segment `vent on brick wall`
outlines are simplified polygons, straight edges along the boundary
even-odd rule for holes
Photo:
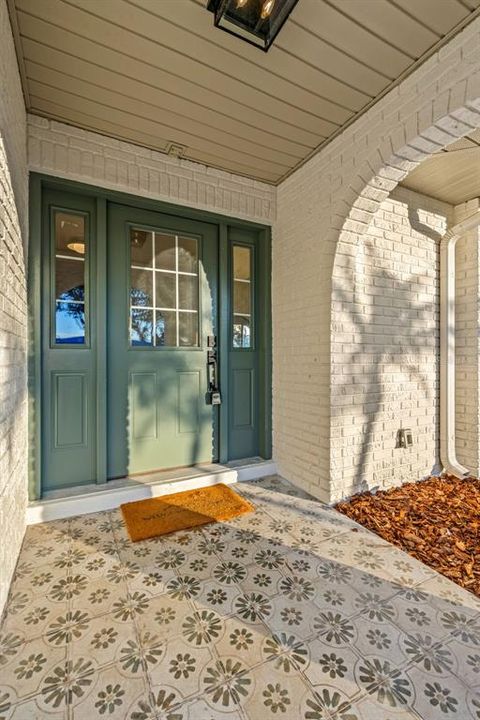
[[[179,158],[184,157],[186,149],[186,147],[182,145],[175,143],[170,143],[167,147],[167,154],[173,157],[175,157]]]

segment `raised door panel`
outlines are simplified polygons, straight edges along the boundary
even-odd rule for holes
[[[53,373],[52,389],[53,411],[55,448],[77,448],[86,446],[87,405],[87,398],[86,377],[84,373]]]
[[[233,402],[232,425],[234,429],[251,429],[253,425],[254,411],[254,399],[253,395],[254,381],[254,373],[252,369],[238,369],[232,371],[232,394]]]

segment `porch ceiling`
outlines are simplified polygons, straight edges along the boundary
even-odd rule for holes
[[[476,130],[467,137],[455,142],[422,163],[406,177],[402,184],[408,188],[451,204],[456,205],[480,196],[480,130]]]
[[[205,10],[205,0],[11,0],[9,4],[27,107],[32,112],[162,151],[168,151],[171,144],[184,146],[184,157],[271,183],[277,183],[360,114],[419,63],[480,12],[479,0],[300,0],[268,54],[214,28],[211,14]]]

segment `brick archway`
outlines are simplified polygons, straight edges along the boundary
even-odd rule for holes
[[[430,263],[436,262],[433,253],[450,220],[448,206],[424,198],[417,208],[417,200],[405,190],[396,189],[402,179],[425,159],[480,126],[480,73],[475,73],[463,87],[462,104],[457,107],[458,93],[451,89],[442,116],[432,122],[437,107],[442,108],[441,96],[431,103],[430,112],[418,111],[383,143],[373,163],[371,159],[357,174],[363,181],[338,234],[332,273],[330,352],[330,501],[368,488],[396,484],[419,471],[414,460],[401,469],[398,454],[394,453],[395,426],[410,418],[413,425],[418,419],[408,404],[412,404],[416,387],[421,402],[431,406],[433,434],[438,434],[438,399],[436,395],[438,368],[429,371],[437,362],[438,354],[434,346],[436,306],[438,302],[432,280],[429,287],[433,297],[421,302],[417,283],[424,282],[428,286],[428,264],[413,266],[401,253],[406,236],[425,238],[423,252],[430,252]],[[402,349],[399,341],[404,323],[413,323],[410,337]],[[433,457],[436,438],[428,445],[419,445],[419,453]],[[395,384],[388,375],[397,376],[397,385],[404,389],[410,382],[412,393],[395,392]],[[408,220],[389,214],[397,211],[402,214],[402,206]],[[383,223],[386,229],[384,233],[378,232]],[[339,362],[343,365],[339,381]],[[435,468],[427,467],[424,474]]]

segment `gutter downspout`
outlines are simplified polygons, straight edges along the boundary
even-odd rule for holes
[[[455,296],[456,291],[455,284],[456,275],[455,266],[455,248],[457,240],[466,232],[477,228],[480,224],[480,210],[477,210],[473,215],[449,229],[442,238],[440,252],[440,459],[446,472],[460,478],[470,476],[470,471],[459,463],[456,457],[455,438]]]

